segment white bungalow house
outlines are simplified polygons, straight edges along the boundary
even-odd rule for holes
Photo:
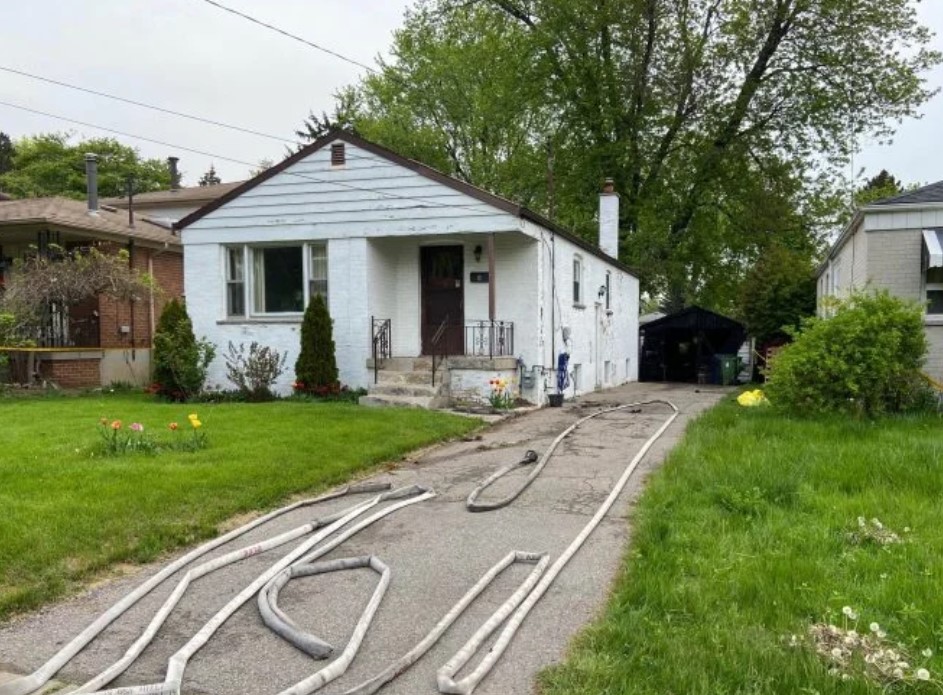
[[[639,282],[635,274],[617,260],[618,197],[609,183],[600,196],[601,245],[590,244],[527,209],[350,134],[335,131],[179,221],[185,253],[185,295],[195,330],[225,350],[228,343],[258,342],[288,353],[288,368],[276,386],[282,394],[291,390],[302,315],[310,296],[325,295],[332,318],[340,378],[345,385],[370,389],[367,401],[429,406],[447,401],[478,401],[488,394],[488,380],[498,375],[513,378],[521,396],[540,405],[557,389],[559,354],[568,354],[564,394],[570,396],[638,379]],[[211,364],[210,382],[228,388],[222,359]]]

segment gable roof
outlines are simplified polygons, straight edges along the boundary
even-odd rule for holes
[[[444,173],[420,162],[403,156],[387,148],[343,130],[334,130],[275,165],[244,182],[175,223],[173,229],[182,230],[227,203],[335,141],[340,140],[365,150],[434,181],[519,218],[532,222],[557,234],[591,254],[634,276],[638,276],[637,272],[584,239],[537,213],[514,202]]]
[[[212,201],[227,193],[246,182],[242,181],[237,181],[204,186],[193,186],[174,189],[147,192],[134,195],[134,203],[141,205],[172,205],[182,203],[204,203]],[[125,196],[103,199],[102,203],[126,209],[128,200]]]
[[[170,229],[141,216],[135,217],[135,227],[128,226],[127,213],[113,208],[101,208],[95,213],[89,212],[86,202],[58,197],[19,199],[0,202],[0,228],[18,225],[39,223],[60,226],[86,232],[94,236],[123,240],[132,239],[176,246],[181,246],[180,238]]]
[[[943,181],[940,181],[900,194],[873,202],[871,205],[878,206],[908,204],[943,203]]]

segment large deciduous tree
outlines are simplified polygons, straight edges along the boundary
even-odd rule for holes
[[[112,197],[124,194],[128,177],[133,177],[136,192],[143,192],[168,188],[170,184],[170,174],[162,160],[142,158],[136,149],[126,146],[111,138],[95,138],[73,142],[68,133],[50,133],[22,138],[16,141],[9,171],[0,174],[0,189],[17,197],[63,196],[78,199],[86,196],[85,153],[98,154],[98,187],[101,197]]]
[[[931,94],[922,75],[941,58],[927,47],[932,35],[917,19],[914,0],[425,0],[417,0],[395,36],[389,63],[340,96],[338,116],[365,136],[541,210],[588,237],[593,237],[597,190],[604,177],[613,176],[622,197],[620,257],[641,270],[647,289],[665,294],[675,303],[715,296],[720,304],[733,302],[731,290],[772,238],[812,251],[821,240],[821,226],[842,208],[827,175],[846,160],[860,136],[886,137],[895,121],[914,115]]]

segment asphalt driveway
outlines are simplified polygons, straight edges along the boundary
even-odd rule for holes
[[[535,483],[508,508],[474,515],[465,511],[464,500],[477,483],[499,467],[518,459],[527,448],[542,452],[562,429],[600,406],[659,398],[673,401],[682,413],[643,461],[615,506],[530,614],[505,655],[475,693],[499,695],[532,693],[535,672],[563,657],[569,641],[603,605],[631,533],[626,518],[648,472],[657,467],[680,436],[688,420],[716,402],[725,392],[705,387],[632,384],[592,395],[558,409],[545,409],[502,422],[484,432],[480,440],[456,442],[431,449],[374,478],[398,487],[415,483],[434,487],[438,496],[389,515],[325,557],[330,558],[375,554],[392,568],[392,581],[351,669],[323,692],[338,693],[371,677],[414,646],[480,577],[511,550],[550,552],[552,562],[576,536],[603,501],[633,455],[669,416],[666,406],[647,406],[638,413],[611,414],[588,422],[563,443]],[[228,695],[276,693],[323,667],[264,628],[254,601],[250,601],[196,654],[185,673],[184,693]],[[155,564],[0,627],[0,672],[25,673],[35,669],[108,607],[162,566]],[[112,686],[162,682],[169,657],[226,602],[293,547],[296,542],[237,563],[195,583],[146,651]],[[281,607],[304,627],[342,649],[374,588],[377,576],[367,569],[294,581],[282,591]],[[388,685],[382,693],[417,695],[436,693],[435,673],[530,572],[531,566],[518,565],[503,573],[414,667]],[[58,677],[64,683],[81,683],[119,659],[175,585],[176,575],[131,609],[61,671]],[[274,535],[353,502],[348,498],[289,513],[212,552],[205,559]],[[496,483],[482,499],[502,497],[528,471],[524,469]]]

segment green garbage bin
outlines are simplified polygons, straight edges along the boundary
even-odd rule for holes
[[[715,356],[719,363],[719,380],[721,385],[729,386],[735,383],[740,370],[739,356],[730,354],[720,354]]]

